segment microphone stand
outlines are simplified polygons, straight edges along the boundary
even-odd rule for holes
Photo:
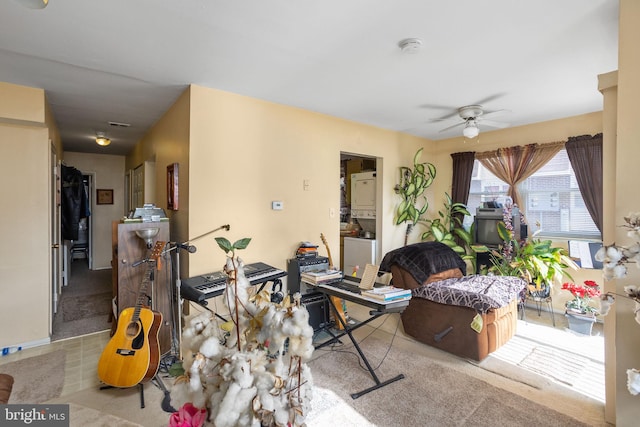
[[[226,224],[182,243],[174,242],[169,242],[170,248],[162,252],[162,255],[176,250],[176,296],[178,312],[177,319],[178,326],[177,331],[177,340],[173,340],[177,348],[177,352],[179,360],[183,360],[182,355],[181,341],[182,325],[182,308],[181,287],[182,285],[180,269],[180,254],[178,253],[178,249],[182,249],[186,250],[190,253],[196,253],[196,247],[189,244],[190,243],[220,230],[224,229],[229,232],[230,225]]]

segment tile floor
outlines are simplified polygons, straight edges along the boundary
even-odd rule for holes
[[[109,339],[109,330],[87,335],[65,339],[53,342],[49,344],[25,349],[21,351],[0,358],[0,364],[48,353],[61,349],[66,350],[65,373],[65,380],[63,388],[62,395],[67,395],[82,390],[99,385],[100,383],[97,376],[97,364],[104,348]]]

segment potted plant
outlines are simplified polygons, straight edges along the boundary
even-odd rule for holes
[[[395,224],[399,225],[406,222],[407,226],[405,233],[405,247],[407,244],[409,235],[422,216],[428,208],[427,198],[423,194],[426,189],[432,184],[436,174],[436,169],[434,165],[428,162],[420,162],[419,159],[423,150],[421,147],[414,156],[413,163],[413,169],[408,167],[402,166],[400,169],[400,184],[396,185],[394,191],[402,197],[402,201],[396,210],[396,217]]]
[[[528,283],[528,292],[531,297],[538,300],[548,298],[553,284],[562,282],[564,276],[573,279],[567,271],[568,267],[577,270],[578,266],[570,258],[566,249],[553,246],[551,240],[536,239],[536,235],[540,232],[539,228],[531,237],[520,242],[515,239],[512,231],[508,229],[504,222],[499,222],[497,228],[501,239],[505,242],[500,249],[492,251],[492,266],[488,269],[495,274],[516,276],[521,277]]]
[[[421,240],[428,240],[437,241],[445,244],[457,253],[462,259],[471,264],[473,272],[476,267],[476,252],[489,251],[485,246],[473,245],[474,225],[467,231],[463,226],[463,218],[470,215],[466,205],[459,203],[454,203],[448,193],[445,193],[445,202],[443,210],[438,211],[438,217],[434,219],[419,220],[427,229],[421,234]]]
[[[566,309],[565,315],[568,320],[570,329],[576,332],[586,335],[591,335],[592,327],[598,313],[597,309],[590,305],[591,299],[599,297],[601,293],[598,284],[594,281],[587,280],[582,284],[578,285],[569,282],[562,284],[562,290],[567,290],[573,295],[573,299],[569,300],[565,305]]]

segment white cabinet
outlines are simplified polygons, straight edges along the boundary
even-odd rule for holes
[[[346,276],[351,276],[355,266],[360,266],[356,277],[361,277],[366,264],[375,264],[376,254],[376,239],[370,239],[350,237],[344,237],[344,264],[341,268]]]

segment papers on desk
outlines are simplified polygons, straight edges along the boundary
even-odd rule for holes
[[[383,301],[392,301],[397,300],[406,299],[411,297],[411,290],[404,289],[391,286],[385,286],[383,287],[373,288],[366,291],[362,291],[362,295]]]
[[[408,305],[411,296],[410,292],[403,297],[391,299],[380,299],[365,295],[363,290],[361,293],[356,293],[352,291],[344,289],[334,283],[330,284],[322,284],[318,285],[318,289],[322,291],[326,289],[330,295],[334,295],[347,300],[358,303],[371,306],[370,303],[373,303],[377,306],[381,306],[385,307],[385,310]]]
[[[316,285],[333,282],[341,280],[343,276],[341,271],[337,270],[323,270],[319,271],[315,271],[303,272],[300,276],[301,280],[312,285]]]
[[[596,261],[595,256],[598,250],[602,247],[602,243],[598,242],[590,242],[586,241],[570,240],[569,243],[569,256],[577,260],[581,267],[581,268],[596,269],[602,269],[603,267],[602,262]]]

